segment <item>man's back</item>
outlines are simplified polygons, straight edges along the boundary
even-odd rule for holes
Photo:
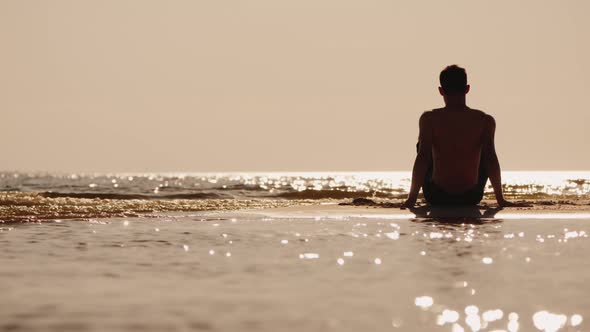
[[[488,177],[492,185],[499,206],[514,206],[518,205],[505,200],[502,193],[501,172],[495,148],[494,139],[496,125],[494,118],[480,111],[471,109],[466,106],[466,95],[470,91],[466,71],[457,65],[446,66],[439,76],[440,85],[438,89],[445,102],[445,107],[424,113],[419,122],[420,129],[418,151],[412,171],[412,180],[408,196],[402,207],[413,207],[422,188],[427,203],[435,205],[473,205],[481,202]],[[433,166],[432,176],[428,171]]]
[[[486,128],[490,117],[483,112],[466,107],[464,108],[444,108],[431,111],[428,116],[431,120],[426,122],[431,126],[432,136],[433,182],[446,191],[454,193],[470,190],[478,183],[479,172],[483,146],[485,142]]]

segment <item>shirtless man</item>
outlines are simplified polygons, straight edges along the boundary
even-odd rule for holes
[[[469,108],[466,104],[466,95],[471,87],[467,83],[467,75],[463,68],[453,65],[445,68],[440,74],[440,83],[439,92],[444,97],[445,107],[423,113],[419,121],[419,132],[418,152],[413,169],[411,189],[403,207],[411,207],[415,205],[420,188],[422,188],[426,201],[433,205],[476,205],[481,201],[486,183],[489,176],[499,207],[519,205],[505,200],[502,191],[500,167],[494,144],[495,122],[494,118],[481,111]]]

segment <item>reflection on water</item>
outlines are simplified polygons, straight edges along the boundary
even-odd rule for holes
[[[50,197],[142,199],[157,198],[178,199],[269,198],[303,199],[374,197],[400,198],[407,194],[410,184],[410,172],[310,172],[288,173],[195,173],[81,174],[9,173],[0,171],[0,191],[35,192],[51,192]],[[569,197],[587,197],[590,193],[590,172],[536,171],[508,171],[503,173],[504,192],[510,197],[543,198],[550,196]],[[493,191],[489,185],[485,191],[489,194]]]
[[[484,265],[496,264],[493,257],[485,256],[495,254],[501,260],[507,259],[512,263],[519,252],[531,252],[531,248],[521,247],[527,232],[519,231],[506,232],[503,228],[503,221],[495,218],[496,213],[502,210],[483,207],[463,207],[451,210],[429,206],[422,206],[411,210],[417,217],[413,222],[425,226],[409,234],[423,241],[424,249],[420,255],[433,255],[438,259],[448,261],[453,256],[463,259],[470,257],[482,257],[480,262]],[[471,304],[466,300],[463,309],[457,306],[457,300],[446,303],[437,303],[436,299],[428,295],[415,296],[414,305],[422,311],[431,313],[437,326],[453,332],[462,331],[506,331],[511,332],[531,330],[530,323],[539,331],[578,331],[585,317],[577,311],[581,310],[590,315],[589,308],[578,307],[569,312],[557,310],[553,311],[548,309],[535,311],[527,316],[517,311],[507,313],[501,308],[480,309],[476,304]],[[536,236],[529,235],[528,241],[534,240],[539,245],[551,240],[550,248],[534,248],[537,253],[545,251],[544,258],[552,257],[564,261],[570,259],[562,256],[564,249],[555,246],[567,243],[568,239],[587,238],[588,234],[583,230],[572,230],[568,228],[556,229],[552,226],[552,231],[539,235],[539,229],[535,229]],[[468,276],[475,267],[463,264],[448,265],[444,273],[459,278]],[[583,266],[575,264],[569,272],[569,278],[577,278],[581,275],[588,276],[587,263]],[[545,276],[539,275],[540,279],[547,279],[558,285],[558,289],[566,289],[571,286],[564,285],[556,273],[547,272]],[[469,289],[468,294],[474,297],[478,294],[475,288],[468,287],[473,282],[463,281],[454,283],[454,289]],[[525,298],[525,306],[557,308],[561,305],[550,301],[543,304]],[[532,284],[532,288],[538,288],[540,292],[547,292],[547,299],[551,298],[551,291],[539,285]],[[505,274],[512,275],[518,272],[513,268],[499,267]],[[568,290],[578,296],[582,296],[574,286]],[[579,285],[586,290],[590,289],[585,280]],[[522,261],[527,264],[531,262],[531,257],[527,256]],[[548,267],[552,265],[550,261],[538,262]],[[520,244],[508,243],[499,239],[520,242]],[[501,247],[497,246],[491,241],[499,241]],[[471,245],[453,245],[467,242]],[[519,322],[523,317],[529,322]],[[507,301],[497,302],[498,306]],[[490,251],[489,245],[496,248]],[[493,274],[497,271],[487,271]]]
[[[502,331],[515,332],[520,331],[519,314],[515,312],[511,312],[505,317],[503,309],[492,309],[481,312],[479,308],[475,305],[467,305],[463,310],[464,316],[458,311],[446,308],[447,306],[440,304],[436,310],[431,310],[433,314],[436,314],[436,324],[441,327],[448,326],[448,331],[454,332],[459,331],[479,331]],[[535,328],[541,331],[552,332],[556,332],[563,328],[572,327],[578,327],[583,321],[583,316],[579,314],[571,314],[568,321],[568,315],[554,313],[544,310],[533,313],[531,319]],[[415,299],[416,306],[425,311],[433,306],[434,300],[428,296],[422,296]]]
[[[437,206],[425,205],[409,209],[417,218],[428,219],[444,224],[480,224],[494,222],[493,219],[497,213],[503,209],[499,208],[494,208],[483,206],[461,206],[451,209],[443,207]],[[493,220],[482,220],[484,219],[491,219]]]

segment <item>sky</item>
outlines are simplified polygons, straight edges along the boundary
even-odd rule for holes
[[[0,171],[113,172],[338,171],[406,171],[412,168],[418,131],[417,121],[422,112],[443,105],[437,90],[439,72],[449,63],[466,67],[471,87],[467,103],[496,117],[496,146],[503,170],[590,170],[590,98],[590,1],[510,1],[272,0],[227,1],[81,0],[64,1],[0,0],[0,111],[2,115]]]

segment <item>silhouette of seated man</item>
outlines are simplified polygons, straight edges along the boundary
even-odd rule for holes
[[[419,122],[419,140],[417,146],[417,155],[413,169],[411,188],[407,199],[401,207],[411,207],[415,205],[420,187],[428,204],[441,206],[476,205],[482,200],[486,183],[489,176],[499,207],[520,205],[505,200],[502,191],[500,167],[494,145],[495,121],[493,117],[481,111],[466,106],[466,94],[470,91],[465,70],[457,65],[452,65],[445,68],[439,75],[440,83],[439,91],[444,100],[445,107],[422,113]]]

